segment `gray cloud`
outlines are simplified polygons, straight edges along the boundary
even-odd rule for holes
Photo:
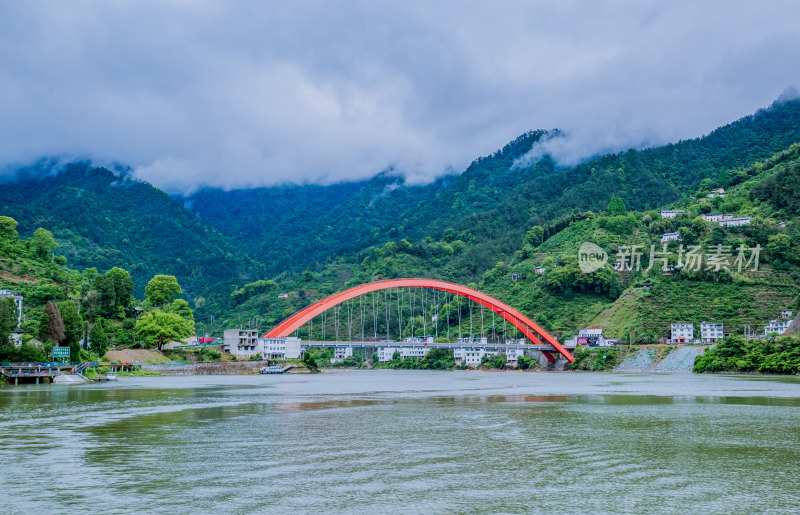
[[[800,5],[796,2],[499,2],[208,2],[162,1],[144,2],[4,2],[0,12],[0,166],[29,163],[45,156],[128,163],[138,176],[170,191],[188,191],[203,183],[227,188],[293,182],[328,182],[364,178],[391,167],[413,183],[465,168],[473,158],[491,152],[528,129],[562,128],[569,137],[551,140],[548,148],[566,164],[597,153],[697,136],[771,103],[787,86],[800,85]]]

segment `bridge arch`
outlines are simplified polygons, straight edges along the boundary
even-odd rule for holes
[[[557,352],[570,362],[574,361],[572,354],[551,335],[526,316],[501,301],[477,290],[450,282],[432,279],[412,278],[404,278],[378,281],[357,286],[330,296],[306,307],[284,320],[263,336],[269,338],[276,338],[288,336],[318,315],[337,305],[362,295],[377,291],[395,288],[409,287],[434,289],[455,294],[478,303],[496,313],[520,330],[526,338],[539,345],[549,344]],[[552,363],[555,359],[551,351],[541,351]]]

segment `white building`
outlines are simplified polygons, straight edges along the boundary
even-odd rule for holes
[[[430,349],[425,346],[405,346],[400,348],[400,355],[401,359],[412,358],[421,358],[425,356]]]
[[[710,213],[702,216],[703,219],[707,221],[714,221],[718,222],[722,220],[724,216],[727,216],[722,213]]]
[[[0,299],[5,298],[12,298],[17,306],[18,316],[17,328],[12,332],[11,337],[16,347],[21,347],[22,343],[21,336],[24,332],[20,329],[22,320],[22,314],[23,296],[19,295],[12,291],[8,290],[0,290]]]
[[[682,241],[682,237],[676,232],[672,232],[668,233],[664,233],[661,238],[660,242],[662,243],[666,243],[670,241]]]
[[[391,361],[395,352],[400,352],[401,349],[397,347],[379,347],[377,351],[378,361],[383,363]]]
[[[271,359],[298,359],[301,355],[300,339],[295,337],[286,337],[282,338],[259,338],[255,354],[260,353],[263,357]]]
[[[489,340],[485,337],[478,338],[476,337],[463,337],[461,338],[457,338],[457,343],[462,344],[487,344]]]
[[[226,329],[223,334],[223,350],[228,353],[237,356],[243,356],[248,357],[259,353],[258,344],[259,337],[257,329]]]
[[[330,359],[331,363],[342,361],[345,359],[353,356],[353,346],[345,346],[339,345],[334,348],[334,354],[331,360]]]
[[[734,218],[724,219],[719,221],[720,226],[741,226],[746,225],[750,223],[752,218],[750,217],[732,217]]]
[[[788,328],[791,323],[791,320],[779,320],[775,319],[770,321],[769,325],[765,326],[765,335],[780,335],[784,333]]]
[[[404,339],[403,341],[407,343],[419,343],[426,344],[424,343],[432,344],[434,340],[434,336],[422,336],[420,337],[409,337]]]
[[[463,347],[454,349],[454,355],[457,365],[465,364],[472,368],[477,368],[481,363],[484,356],[494,356],[498,354],[498,351],[488,351],[483,348],[475,348]]]
[[[679,215],[685,213],[685,210],[661,210],[660,213],[662,218],[674,218]]]
[[[691,343],[694,341],[693,324],[691,323],[671,323],[671,343]]]
[[[525,350],[520,348],[512,349],[506,349],[506,363],[516,367],[517,362],[520,357],[525,355]]]
[[[781,313],[781,318],[786,319],[791,319],[793,314],[794,313],[790,310],[782,310]]]
[[[704,343],[713,343],[720,339],[724,338],[723,327],[723,323],[701,322],[701,338]]]
[[[601,346],[607,346],[603,334],[603,329],[600,327],[594,327],[590,328],[581,328],[576,339],[576,345]]]

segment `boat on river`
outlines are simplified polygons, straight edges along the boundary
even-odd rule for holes
[[[263,367],[259,370],[259,374],[283,374],[288,372],[294,366],[292,365],[283,366],[275,365]]]

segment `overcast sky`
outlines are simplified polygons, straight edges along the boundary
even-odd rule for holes
[[[28,163],[44,156],[92,159],[95,163],[123,162],[134,168],[138,176],[170,191],[188,191],[203,184],[230,188],[291,182],[329,182],[365,178],[391,167],[417,182],[464,168],[476,157],[490,153],[527,130],[561,128],[571,136],[550,148],[564,164],[600,152],[695,137],[770,104],[787,88],[800,86],[800,1],[533,2],[335,1],[58,1],[21,2],[0,0],[0,168]]]

